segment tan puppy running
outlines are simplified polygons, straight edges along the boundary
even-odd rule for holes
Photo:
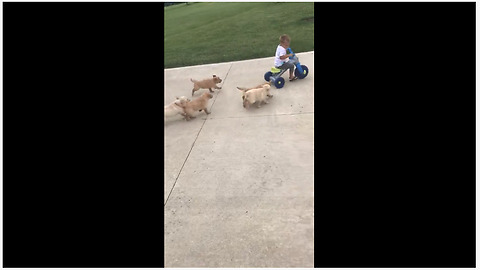
[[[180,114],[185,117],[184,107],[186,103],[190,102],[190,99],[189,99],[184,96],[180,96],[182,97],[176,97],[176,100],[169,104],[165,106],[164,107],[164,120],[166,121],[168,117],[171,117]]]
[[[196,118],[192,115],[197,111],[201,111],[204,110],[207,115],[211,113],[207,110],[207,108],[209,99],[213,98],[213,95],[207,92],[206,92],[201,95],[201,96],[194,100],[185,104],[184,108],[185,114],[185,118],[188,122],[191,118]]]
[[[248,109],[250,105],[256,103],[254,102],[258,102],[256,107],[260,107],[262,103],[268,104],[267,99],[270,95],[270,84],[265,84],[260,88],[252,89],[245,92],[244,95],[244,99],[243,106]]]
[[[246,99],[245,98],[245,93],[250,90],[254,89],[261,88],[265,85],[270,85],[271,87],[271,82],[266,83],[262,84],[261,84],[257,86],[249,88],[239,87],[236,88],[240,90],[243,92],[242,96],[242,100]],[[268,97],[273,97],[273,95],[269,94],[268,93]]]
[[[222,88],[215,85],[222,82],[222,79],[221,79],[215,75],[213,75],[213,78],[205,79],[201,81],[190,79],[194,84],[194,86],[192,90],[192,97],[194,94],[194,92],[199,90],[200,89],[210,89],[208,90],[212,93],[214,92],[211,88],[220,89]]]

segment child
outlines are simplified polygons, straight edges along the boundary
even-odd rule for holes
[[[295,67],[293,63],[289,61],[289,57],[294,55],[292,54],[287,54],[287,49],[289,48],[290,44],[290,38],[288,35],[284,34],[285,35],[280,36],[280,43],[277,47],[275,55],[275,64],[274,62],[275,67],[283,70],[286,69],[290,69],[290,75],[289,80],[292,81],[297,79],[297,78],[294,74],[294,67]]]

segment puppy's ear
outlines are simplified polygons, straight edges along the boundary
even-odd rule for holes
[[[213,77],[216,77],[216,75],[213,75]]]

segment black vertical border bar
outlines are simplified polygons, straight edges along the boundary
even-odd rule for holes
[[[315,267],[475,267],[475,128],[476,124],[475,107],[475,68],[476,2],[386,3],[316,2],[315,7],[315,58],[317,70],[315,84],[316,123],[315,226]]]
[[[35,268],[40,267],[145,267],[156,268],[163,267],[163,156],[162,131],[159,108],[163,98],[163,41],[161,35],[163,27],[163,3],[107,2],[3,2],[3,129],[4,133],[3,194],[3,267]]]

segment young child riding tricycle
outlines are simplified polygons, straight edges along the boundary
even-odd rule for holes
[[[272,83],[277,88],[283,88],[285,81],[281,76],[288,70],[290,70],[289,79],[291,81],[298,79],[304,79],[308,74],[308,69],[305,65],[300,65],[298,58],[293,52],[290,47],[290,37],[285,34],[280,37],[280,43],[277,47],[275,57],[274,67],[263,76],[265,80]],[[287,49],[289,53],[287,55]]]

